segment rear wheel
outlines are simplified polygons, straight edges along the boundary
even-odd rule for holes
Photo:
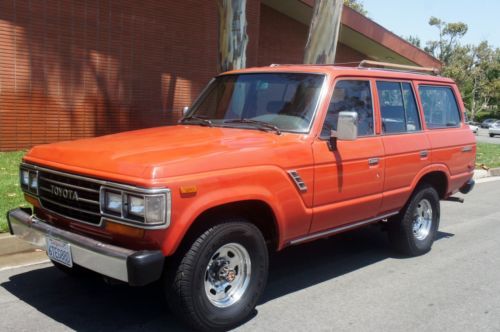
[[[242,220],[231,219],[212,227],[199,236],[192,244],[180,261],[177,268],[166,275],[167,300],[171,309],[187,323],[197,330],[224,330],[235,326],[245,320],[254,309],[264,289],[267,280],[268,266],[268,253],[265,241],[261,233],[257,227]]]
[[[401,211],[399,215],[391,219],[389,225],[389,237],[394,248],[401,253],[410,256],[416,256],[424,254],[430,251],[438,229],[440,216],[440,206],[438,193],[431,185],[422,185],[416,189],[405,208]]]
[[[494,137],[494,134],[489,134],[489,137]]]

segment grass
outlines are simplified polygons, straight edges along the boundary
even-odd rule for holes
[[[7,211],[18,206],[28,206],[25,200],[19,185],[19,164],[23,155],[25,154],[25,151],[17,151],[15,152],[0,152],[0,232],[7,232],[8,230],[6,215]]]
[[[483,164],[490,168],[500,167],[500,144],[478,143],[477,144],[476,164]]]

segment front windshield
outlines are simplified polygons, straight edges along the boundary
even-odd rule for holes
[[[201,97],[193,106],[186,117],[187,119],[192,118],[205,119],[210,125],[219,126],[248,126],[252,123],[260,122],[276,127],[280,130],[303,133],[308,132],[318,101],[325,75],[302,73],[256,73],[252,74],[226,75],[220,76],[213,80]]]

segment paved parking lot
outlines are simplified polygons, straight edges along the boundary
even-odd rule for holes
[[[500,193],[500,181],[477,184],[473,192],[466,196],[465,204],[443,202],[439,237],[429,255],[410,259],[397,256],[389,250],[385,235],[375,227],[370,227],[306,245],[290,248],[272,258],[269,283],[264,296],[253,318],[237,329],[241,331],[481,331],[500,331],[500,210],[498,204]],[[77,279],[67,277],[48,264],[38,266],[0,271],[1,331],[56,331],[77,330],[84,331],[137,330],[167,331],[182,330],[182,326],[165,308],[163,296],[159,287],[133,288],[122,286],[108,286],[93,276]]]
[[[500,144],[500,136],[489,137],[488,129],[480,128],[476,136],[477,142],[489,143],[496,144]]]

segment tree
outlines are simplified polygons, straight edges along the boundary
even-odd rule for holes
[[[447,23],[436,17],[429,18],[429,24],[436,27],[439,31],[438,40],[428,41],[425,50],[442,61],[443,65],[442,73],[445,76],[453,78],[459,87],[465,104],[469,111],[471,120],[474,120],[478,112],[493,107],[498,107],[499,96],[500,92],[500,49],[495,49],[485,41],[482,42],[477,45],[461,45],[460,40],[466,33],[468,29],[467,25],[461,22]]]
[[[246,32],[247,25],[246,14],[246,0],[240,0],[236,1],[228,0],[217,0],[219,25],[218,48],[218,72],[224,72],[229,70],[246,68],[246,49],[248,41],[248,36]]]
[[[364,7],[363,3],[359,0],[343,0],[344,5],[345,5],[355,10],[361,14],[366,16],[368,12],[367,11]]]
[[[470,112],[470,117],[473,121],[477,113],[494,106],[498,107],[499,96],[500,92],[500,49],[493,49],[485,40],[476,46],[472,45],[460,46],[456,47],[450,57],[449,62],[443,69],[443,75],[451,77],[456,81],[460,88],[464,102],[467,106]]]
[[[432,16],[429,20],[429,25],[434,26],[439,29],[439,39],[435,41],[428,41],[425,50],[446,64],[450,56],[457,44],[460,38],[464,36],[468,30],[468,27],[465,23],[461,22],[448,23],[436,17]]]
[[[404,37],[404,39],[413,45],[419,48],[421,48],[421,41],[419,37],[411,35],[407,37]]]
[[[333,64],[335,60],[336,50],[338,40],[340,25],[342,10],[342,0],[316,0],[310,25],[308,39],[306,45],[304,59],[304,63],[309,64]]]

